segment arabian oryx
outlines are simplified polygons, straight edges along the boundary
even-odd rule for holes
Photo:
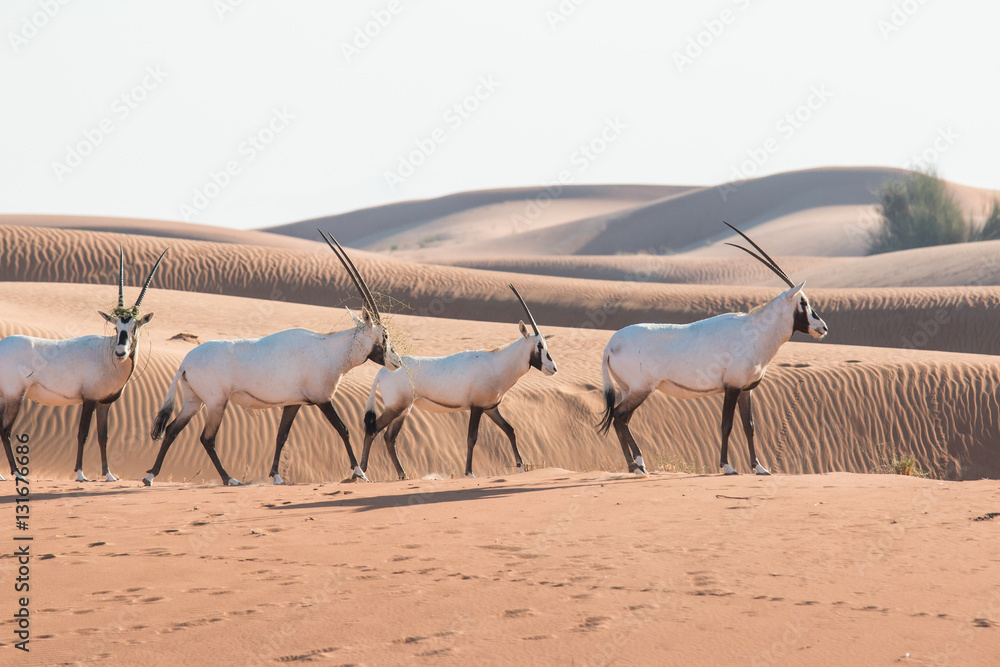
[[[379,364],[397,367],[400,359],[392,348],[374,298],[352,261],[337,241],[322,235],[347,271],[364,300],[361,317],[348,309],[356,327],[344,331],[324,334],[302,329],[289,329],[260,338],[210,341],[197,346],[186,355],[171,384],[151,430],[153,440],[164,438],[157,457],[144,482],[148,487],[159,472],[171,445],[193,416],[206,406],[208,415],[200,439],[224,484],[239,485],[225,470],[216,452],[215,441],[225,410],[230,402],[248,409],[266,409],[280,406],[283,410],[276,440],[274,460],[269,474],[276,485],[284,483],[279,474],[279,460],[295,416],[302,405],[316,405],[343,440],[355,477],[367,480],[357,463],[346,428],[331,400],[344,374],[369,359]],[[167,425],[178,399],[179,391],[183,402],[179,415]]]
[[[757,475],[770,475],[755,455],[751,392],[762,380],[769,364],[782,344],[798,331],[820,339],[827,334],[828,326],[812,309],[803,289],[804,283],[794,285],[778,264],[741,231],[725,223],[751,244],[760,254],[738,245],[728,244],[746,252],[769,268],[787,284],[789,289],[747,313],[729,313],[687,324],[640,324],[629,326],[614,333],[604,350],[602,368],[605,409],[598,428],[603,435],[613,424],[631,473],[646,474],[645,466],[640,449],[629,429],[629,421],[635,411],[656,388],[674,398],[691,398],[724,393],[720,465],[726,475],[738,474],[728,461],[728,441],[732,428],[735,409],[738,404],[748,444],[751,465]],[[613,378],[621,392],[621,399],[617,400]]]
[[[110,313],[98,312],[116,330],[113,336],[92,335],[59,340],[13,335],[0,340],[0,401],[3,415],[0,435],[14,476],[24,479],[16,466],[10,439],[14,423],[25,397],[43,405],[56,406],[82,404],[76,464],[76,481],[88,481],[83,472],[83,453],[95,409],[97,414],[97,433],[102,462],[102,471],[105,481],[118,481],[109,468],[107,453],[109,408],[121,395],[135,368],[139,332],[153,317],[153,312],[140,317],[140,306],[155,272],[167,250],[163,252],[152,267],[133,308],[124,306],[124,254],[120,246],[118,306]]]
[[[366,471],[371,446],[377,434],[384,429],[386,446],[400,479],[407,479],[396,452],[396,439],[413,405],[430,412],[470,411],[467,445],[466,477],[473,477],[472,462],[481,417],[484,413],[505,433],[511,444],[517,468],[523,473],[523,462],[517,446],[515,431],[498,410],[505,395],[518,380],[533,367],[548,375],[554,375],[558,370],[548,351],[546,337],[541,335],[537,325],[526,304],[513,285],[509,285],[525,310],[532,328],[530,333],[523,321],[519,322],[520,337],[507,345],[488,351],[466,351],[443,357],[401,356],[401,367],[395,370],[381,369],[374,380],[366,406],[365,418],[366,434],[360,469]],[[385,410],[376,420],[375,409],[376,392],[381,387]]]

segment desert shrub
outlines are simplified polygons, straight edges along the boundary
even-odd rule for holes
[[[978,239],[983,241],[994,240],[1000,240],[1000,200],[995,199],[992,205],[992,209],[979,232]]]
[[[963,217],[960,207],[948,190],[946,183],[931,172],[911,172],[906,178],[886,183],[877,191],[881,224],[872,234],[869,240],[869,254],[874,254],[914,248],[963,242],[969,239],[969,224]]]

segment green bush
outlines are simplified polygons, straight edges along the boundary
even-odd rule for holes
[[[978,235],[978,240],[986,241],[991,240],[1000,240],[1000,201],[995,199],[992,205],[992,209],[989,215],[985,221]]]
[[[868,254],[874,254],[914,248],[964,242],[970,238],[970,226],[963,217],[960,207],[948,190],[947,184],[933,173],[913,172],[904,179],[890,182],[882,186],[877,192],[882,225],[870,235]]]

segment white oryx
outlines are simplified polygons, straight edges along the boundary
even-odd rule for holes
[[[366,406],[365,418],[366,434],[360,469],[366,472],[371,445],[378,433],[384,429],[387,449],[400,479],[407,479],[396,452],[396,439],[413,405],[429,412],[450,412],[470,410],[470,417],[467,444],[466,476],[473,477],[472,462],[481,416],[485,413],[506,435],[511,443],[517,468],[523,473],[523,462],[517,447],[515,431],[500,413],[499,406],[505,395],[518,380],[533,367],[548,375],[554,375],[558,370],[548,351],[546,337],[542,336],[528,307],[513,285],[508,285],[521,303],[530,321],[533,333],[529,332],[523,321],[519,322],[520,338],[506,345],[489,351],[466,351],[443,357],[401,356],[401,367],[395,370],[381,369],[374,380]],[[375,413],[376,392],[380,386],[384,402],[384,411],[377,420]]]
[[[769,364],[780,348],[796,332],[806,333],[816,338],[823,338],[828,330],[826,323],[815,313],[803,291],[804,282],[796,286],[773,260],[747,236],[731,225],[725,223],[751,244],[761,255],[739,245],[727,244],[746,252],[769,268],[789,286],[788,290],[747,313],[728,313],[684,325],[662,324],[640,324],[629,326],[613,334],[602,355],[603,390],[606,408],[597,427],[603,435],[613,424],[631,473],[646,474],[642,453],[629,429],[629,420],[634,412],[655,389],[675,398],[691,398],[724,393],[722,421],[720,466],[726,475],[738,474],[728,462],[728,441],[732,428],[735,409],[738,404],[748,444],[751,466],[758,475],[771,474],[759,462],[755,453],[751,392],[762,380]],[[615,382],[621,392],[621,400],[616,399]]]
[[[90,335],[70,339],[54,340],[18,335],[12,335],[0,340],[0,400],[3,415],[0,430],[5,451],[15,477],[24,479],[16,465],[10,438],[15,420],[25,397],[39,404],[51,406],[82,405],[78,436],[78,447],[76,465],[77,481],[88,481],[83,472],[83,453],[93,415],[97,412],[97,432],[105,481],[118,481],[110,470],[107,457],[108,419],[111,405],[120,397],[135,368],[138,336],[141,328],[153,318],[153,313],[140,317],[139,308],[155,272],[167,250],[163,251],[150,271],[133,308],[126,308],[124,304],[124,256],[120,246],[118,306],[109,314],[98,311],[101,316],[116,328],[113,336]]]
[[[215,439],[229,402],[248,409],[283,408],[276,441],[274,460],[269,474],[275,484],[283,484],[278,470],[281,453],[296,414],[302,405],[316,405],[344,442],[355,477],[367,480],[357,463],[346,428],[331,400],[344,374],[369,359],[379,364],[397,367],[400,359],[392,348],[373,296],[352,261],[336,240],[322,235],[347,271],[363,299],[362,317],[347,309],[357,326],[344,331],[324,334],[302,329],[290,329],[256,339],[216,340],[198,345],[186,355],[171,384],[151,430],[153,440],[164,438],[155,462],[143,481],[148,487],[159,473],[168,449],[193,416],[207,406],[207,419],[200,439],[225,485],[240,485],[225,470],[216,452]],[[177,417],[168,425],[180,392],[183,403]]]

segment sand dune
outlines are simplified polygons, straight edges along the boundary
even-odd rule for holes
[[[865,257],[791,257],[769,252],[795,281],[805,280],[810,288],[981,286],[1000,286],[1000,240],[914,249]],[[744,259],[736,249],[726,246],[726,256],[706,256],[696,252],[670,256],[639,255],[617,256],[545,256],[531,257],[453,258],[440,263],[474,269],[585,279],[713,285],[780,285],[769,269],[750,259]]]
[[[523,313],[506,285],[513,280],[531,304],[539,322],[547,326],[616,329],[638,322],[686,322],[737,310],[746,311],[775,296],[777,287],[701,286],[572,279],[502,273],[400,261],[355,251],[356,261],[374,291],[384,294],[387,312],[466,320],[516,323]],[[993,334],[1000,293],[992,287],[929,287],[881,289],[808,289],[811,300],[831,326],[828,343],[895,348],[905,347],[982,354],[1000,354],[1000,339]],[[156,287],[206,293],[267,298],[260,318],[271,318],[274,330],[289,327],[269,314],[270,302],[291,302],[331,306],[359,303],[343,269],[326,247],[310,252],[177,240],[155,278]],[[112,285],[117,277],[116,256],[119,242],[126,245],[128,284],[138,285],[164,245],[161,239],[90,232],[0,227],[0,249],[7,261],[0,268],[0,279],[11,281],[72,282]],[[105,307],[112,307],[116,293],[111,288]],[[243,336],[237,326],[227,336]]]
[[[401,202],[310,220],[266,228],[262,231],[313,239],[317,226],[334,235],[344,243],[371,250],[378,246],[388,249],[392,245],[418,245],[421,239],[432,236],[435,242],[440,242],[436,235],[447,234],[454,238],[464,232],[454,230],[455,225],[471,227],[463,233],[474,234],[477,229],[494,235],[516,233],[526,225],[546,226],[594,214],[594,209],[604,212],[630,207],[642,202],[651,201],[692,189],[685,186],[606,185],[562,185],[499,189],[460,193],[432,199]],[[515,215],[525,218],[526,222],[511,220]]]
[[[1000,360],[993,357],[935,352],[791,343],[783,347],[757,397],[760,456],[777,471],[791,473],[870,470],[881,458],[910,453],[942,478],[1000,477],[1000,408],[996,388],[1000,382]],[[200,340],[271,333],[275,322],[327,331],[348,328],[347,314],[334,309],[156,289],[151,291],[145,304],[155,314],[143,352],[142,372],[112,411],[111,455],[116,473],[138,480],[151,464],[157,449],[147,436],[149,424],[183,355],[195,343],[170,339],[182,332]],[[624,468],[624,460],[614,439],[597,435],[592,426],[600,406],[600,356],[609,332],[544,326],[557,336],[550,347],[561,371],[551,379],[533,371],[526,375],[504,403],[504,412],[517,429],[527,462],[576,470]],[[719,396],[685,402],[654,395],[633,419],[633,428],[654,465],[714,471],[718,453]],[[18,290],[0,289],[1,333],[32,332],[44,321],[47,333],[100,333],[104,327],[93,309],[115,292],[113,287],[23,283]],[[460,474],[464,468],[466,415],[432,415],[415,410],[398,441],[402,459],[412,476]],[[463,349],[491,347],[517,338],[516,325],[395,316],[390,324],[402,352],[445,354]],[[305,409],[297,421],[287,448],[282,475],[295,482],[337,481],[349,471],[341,442],[315,409]],[[252,480],[264,479],[270,464],[279,411],[256,412],[230,408],[219,437],[219,451],[231,475]],[[20,416],[17,428],[41,444],[33,454],[34,468],[41,477],[71,478],[78,410],[30,405]],[[212,480],[217,477],[196,437],[203,417],[197,417],[175,445],[162,472],[163,481]],[[360,445],[362,409],[377,367],[367,363],[347,376],[335,400]],[[499,430],[486,425],[477,448],[476,471],[484,475],[511,474],[510,448]],[[391,465],[379,440],[370,471],[374,479],[393,479]],[[732,462],[747,470],[745,446],[737,435]],[[95,446],[84,460],[89,474],[100,468]]]
[[[311,239],[301,239],[280,234],[271,234],[264,231],[242,230],[202,224],[157,220],[86,216],[54,215],[0,214],[0,226],[16,226],[118,233],[172,239],[183,239],[273,247],[306,250],[315,249],[315,244],[308,242],[317,237],[315,230]]]

